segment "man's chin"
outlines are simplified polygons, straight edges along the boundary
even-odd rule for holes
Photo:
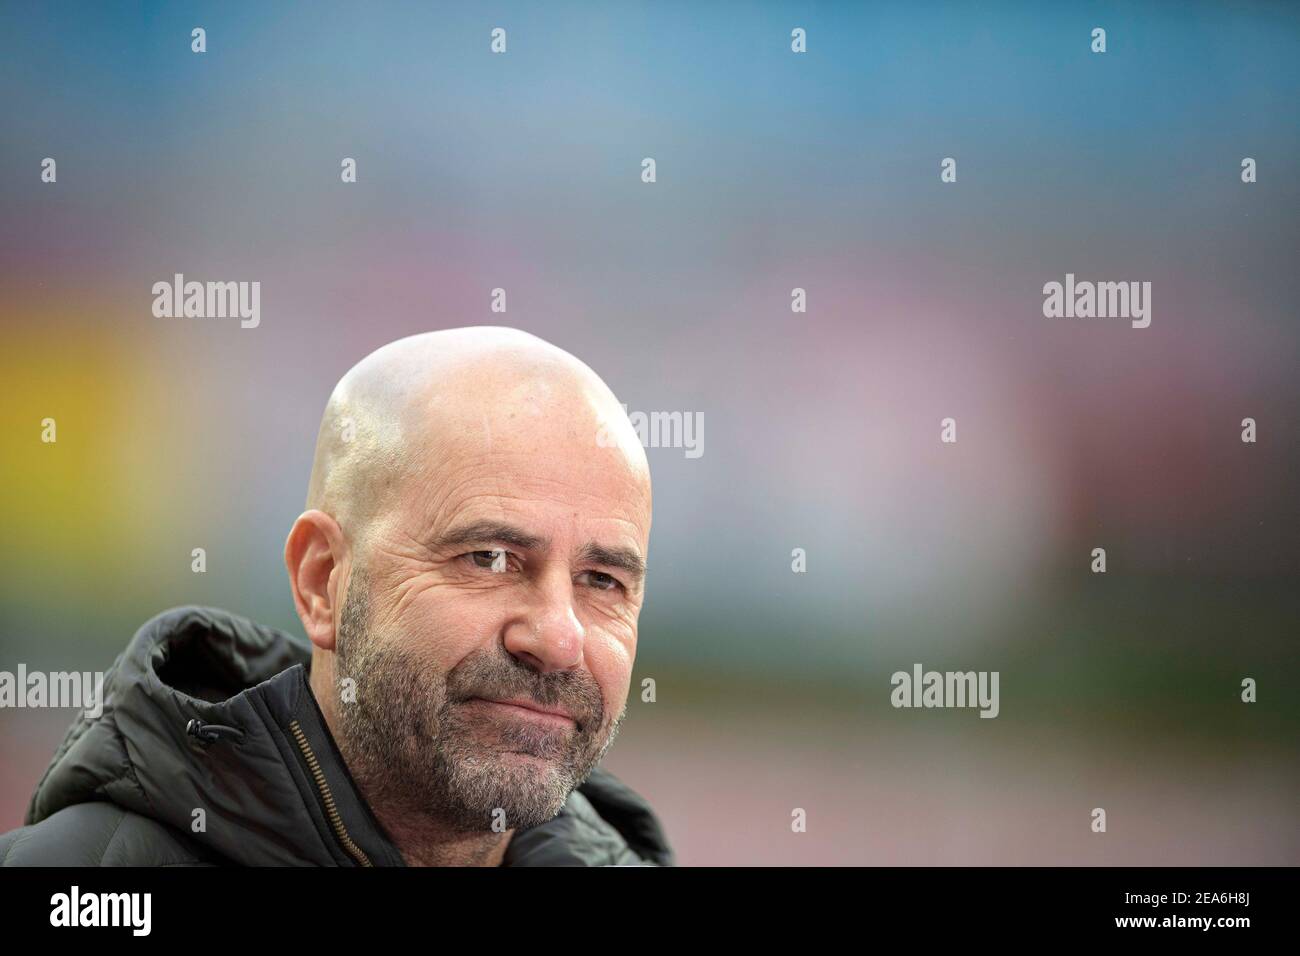
[[[480,773],[498,781],[497,788],[504,792],[521,793],[530,791],[539,792],[544,788],[553,789],[562,787],[567,779],[559,762],[548,756],[520,750],[500,750],[484,756],[478,763],[481,769]]]
[[[453,799],[462,809],[457,815],[463,823],[474,829],[523,829],[545,822],[559,813],[573,788],[572,776],[563,769],[559,761],[529,752],[514,750],[495,750],[488,753],[480,752],[462,761],[454,774]]]

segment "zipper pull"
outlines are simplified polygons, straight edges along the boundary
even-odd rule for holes
[[[205,724],[197,718],[193,718],[186,724],[186,734],[205,744],[209,744],[225,737],[233,739],[235,743],[241,743],[245,734],[237,728],[216,724]]]

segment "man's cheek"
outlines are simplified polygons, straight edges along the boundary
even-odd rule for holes
[[[404,617],[404,626],[412,639],[427,643],[436,648],[439,654],[457,660],[465,654],[492,641],[501,630],[503,618],[501,602],[482,599],[482,594],[451,587],[432,586],[423,588]]]
[[[613,719],[622,709],[628,697],[632,672],[634,641],[633,637],[632,648],[621,642],[617,642],[603,649],[603,653],[593,656],[589,655],[588,665],[600,689],[607,720]]]
[[[598,661],[598,666],[616,678],[622,676],[624,686],[631,673],[634,663],[637,644],[637,631],[635,622],[618,621],[611,626],[603,629],[597,642],[594,654],[588,655]]]

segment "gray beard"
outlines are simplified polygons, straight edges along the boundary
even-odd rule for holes
[[[606,725],[601,692],[588,672],[539,673],[509,654],[501,644],[469,655],[445,674],[434,672],[398,638],[386,640],[370,632],[367,578],[358,568],[352,575],[341,615],[337,640],[337,678],[355,681],[355,700],[338,699],[339,747],[354,779],[371,805],[432,818],[444,827],[465,832],[531,828],[554,817],[612,745],[627,709]],[[531,699],[548,706],[562,705],[575,717],[577,728],[540,727],[528,721],[501,718],[476,707],[470,713],[462,704],[473,696]]]

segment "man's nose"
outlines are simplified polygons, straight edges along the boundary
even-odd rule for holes
[[[551,575],[548,580],[538,581],[532,592],[528,608],[506,628],[504,640],[507,651],[541,673],[571,669],[579,665],[583,658],[585,631],[574,610],[574,588],[566,573]]]

